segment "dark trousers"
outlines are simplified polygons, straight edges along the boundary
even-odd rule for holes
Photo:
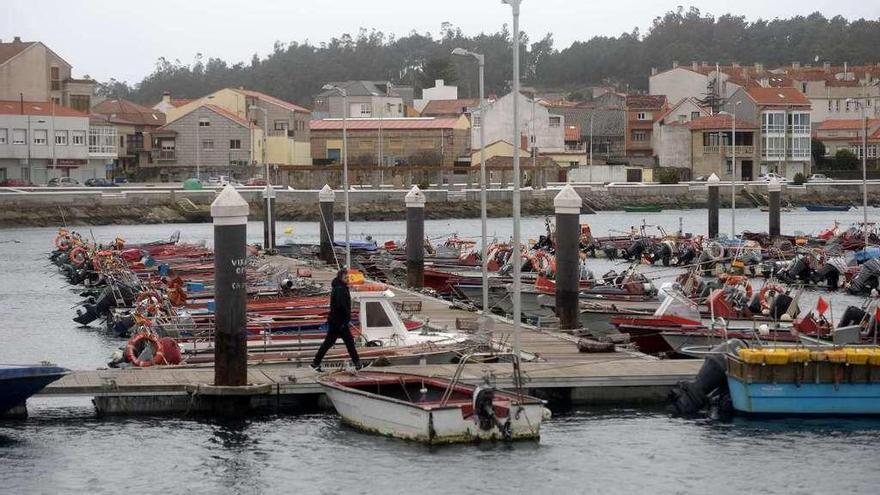
[[[354,364],[359,367],[360,363],[359,357],[355,345],[348,323],[340,325],[338,324],[331,324],[328,329],[327,334],[316,355],[313,362],[314,366],[319,366],[326,353],[337,341],[341,337]]]

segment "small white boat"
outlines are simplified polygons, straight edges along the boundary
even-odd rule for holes
[[[321,376],[318,380],[345,423],[362,430],[399,438],[432,444],[465,443],[487,440],[539,439],[542,420],[550,415],[542,400],[515,393],[459,383],[454,380],[391,372],[363,371],[352,373],[344,371]]]

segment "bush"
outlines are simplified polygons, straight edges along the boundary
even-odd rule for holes
[[[793,178],[793,184],[796,185],[801,185],[805,183],[806,182],[806,178],[803,173],[797,172]]]
[[[834,170],[854,170],[858,167],[859,161],[855,154],[851,151],[847,149],[839,149],[835,154],[832,163]]]
[[[679,184],[679,174],[677,169],[666,167],[656,169],[655,176],[656,182],[659,182],[661,184]]]

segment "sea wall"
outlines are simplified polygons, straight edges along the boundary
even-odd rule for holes
[[[116,224],[205,222],[210,221],[209,206],[218,191],[213,189],[194,191],[165,186],[145,188],[81,188],[59,189],[38,188],[22,189],[0,188],[0,227],[21,226],[50,226],[62,224]],[[662,184],[622,184],[574,184],[575,189],[584,198],[585,210],[618,210],[624,205],[657,205],[667,208],[705,208],[707,200],[707,187],[705,183]],[[351,217],[358,220],[388,220],[405,218],[404,189],[350,190]],[[853,180],[831,183],[783,187],[783,204],[801,205],[809,203],[861,205],[862,184]],[[430,219],[479,217],[480,211],[480,190],[461,187],[439,189],[430,188],[424,191],[427,199],[426,217]],[[276,198],[278,220],[313,221],[318,219],[317,190],[277,189]],[[552,201],[562,184],[551,184],[550,188],[534,190],[529,188],[522,190],[523,215],[548,215],[553,213]],[[512,190],[495,188],[487,191],[489,215],[495,217],[510,216]],[[761,205],[766,196],[766,184],[751,183],[737,186],[737,204],[744,207]],[[257,219],[262,217],[262,190],[258,188],[240,188],[241,195],[251,204],[252,218]],[[868,184],[869,202],[873,204],[880,193],[880,182]],[[722,204],[730,204],[730,186],[721,185]],[[337,191],[336,212],[342,216],[343,191]]]

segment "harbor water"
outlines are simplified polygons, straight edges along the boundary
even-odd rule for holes
[[[331,412],[297,416],[277,415],[234,421],[172,417],[96,419],[89,399],[40,397],[30,400],[28,420],[0,420],[0,493],[116,493],[133,490],[157,493],[479,493],[490,489],[513,493],[877,493],[876,450],[880,435],[880,419],[797,418],[771,419],[738,418],[729,423],[671,418],[661,409],[635,408],[559,410],[543,425],[541,442],[431,448],[357,432],[341,425]],[[0,304],[4,317],[0,329],[0,364],[50,361],[75,370],[101,368],[121,342],[96,329],[79,328],[70,319],[80,298],[46,259],[56,229],[0,229]],[[596,236],[618,233],[644,223],[676,232],[680,221],[685,232],[703,233],[706,229],[706,210],[641,213],[604,212],[582,217]],[[182,241],[211,241],[211,224],[77,227],[83,235],[105,241],[119,235],[131,243],[165,238],[180,229]],[[814,213],[798,211],[783,214],[783,232],[814,233],[838,220],[844,227],[861,220],[861,211]],[[353,222],[351,239],[400,240],[404,238],[404,221],[388,222]],[[480,231],[479,219],[426,221],[426,233],[438,242],[452,234],[474,238]],[[315,223],[278,222],[279,242],[317,242],[318,230]],[[765,232],[768,214],[753,209],[737,211],[737,228]],[[489,234],[503,241],[510,237],[511,219],[490,219]],[[523,219],[523,235],[535,238],[544,232],[543,217]],[[835,293],[830,297],[836,313],[858,299]],[[591,262],[596,273],[625,266],[603,260]],[[261,242],[262,224],[250,223],[249,240]],[[645,267],[660,278],[673,276],[675,271]],[[721,232],[729,231],[729,216],[722,210]],[[809,293],[802,303],[808,307],[820,293]],[[343,239],[344,225],[336,224],[337,239]]]

